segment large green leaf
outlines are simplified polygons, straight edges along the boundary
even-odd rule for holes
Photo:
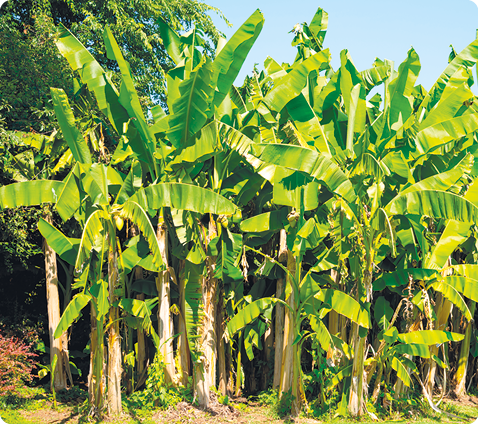
[[[87,84],[90,91],[94,92],[96,98],[100,109],[108,118],[115,129],[122,134],[123,125],[129,118],[125,109],[120,105],[118,92],[107,76],[104,70],[85,47],[61,24],[59,24],[56,44],[60,52],[67,60],[74,71],[78,71],[81,79],[83,83]]]
[[[338,313],[343,315],[364,328],[370,328],[370,320],[368,311],[364,308],[353,298],[345,293],[338,290],[326,289],[318,292],[314,297],[327,305]]]
[[[286,220],[288,212],[286,207],[281,209],[257,215],[242,221],[240,225],[241,231],[246,232],[253,232],[274,231],[278,230],[284,227],[283,221]]]
[[[216,267],[214,277],[222,280],[225,285],[230,284],[236,281],[242,282],[243,276],[238,264],[240,260],[242,252],[242,235],[232,233],[227,229],[222,229],[216,245],[216,251],[210,256],[216,256]],[[210,241],[209,248],[213,247],[213,241]]]
[[[221,140],[218,136],[218,121],[212,121],[212,122],[204,126],[195,136],[194,142],[181,150],[176,151],[176,157],[168,162],[167,167],[173,169],[189,166],[193,166],[205,161],[222,150]]]
[[[81,184],[85,192],[89,195],[91,202],[95,205],[97,204],[105,206],[109,204],[108,181],[107,172],[107,168],[104,164],[98,163],[94,163],[91,167],[87,167],[80,165],[82,172]]]
[[[151,311],[146,302],[136,299],[131,299],[125,298],[120,300],[119,305],[120,307],[135,317],[142,318],[142,324],[143,328],[149,332],[153,329],[151,319]]]
[[[454,58],[448,65],[439,77],[423,102],[430,109],[438,102],[451,76],[462,67],[471,67],[478,61],[478,40],[475,40],[471,43],[456,56]]]
[[[417,54],[412,47],[408,53],[407,59],[399,66],[398,76],[389,83],[386,95],[385,107],[386,113],[386,125],[382,135],[382,139],[386,139],[401,129],[403,125],[411,115],[413,106],[412,97],[412,91],[421,68],[420,62]]]
[[[326,69],[329,66],[330,56],[328,49],[315,54],[301,63],[294,66],[290,72],[279,81],[278,85],[269,92],[264,99],[264,103],[268,106],[270,110],[280,112],[288,102],[298,96],[306,85],[309,73],[314,70]]]
[[[262,29],[264,21],[262,14],[258,8],[234,34],[228,41],[216,57],[213,64],[213,71],[217,80],[213,103],[216,107],[224,100],[236,78],[249,52]]]
[[[28,181],[7,185],[0,188],[0,209],[13,208],[24,206],[32,206],[39,205],[43,203],[56,203],[65,183],[60,181],[40,180]]]
[[[452,265],[451,267],[454,271],[462,276],[468,277],[474,280],[478,280],[478,265],[472,264],[463,264],[459,265]]]
[[[457,291],[466,297],[478,303],[478,280],[469,277],[465,277],[452,275],[453,276],[449,276],[443,277],[440,280],[451,286]]]
[[[130,197],[134,195],[136,191],[140,189],[142,185],[142,170],[141,166],[139,162],[135,161],[131,166],[130,170],[122,185],[120,190],[115,200],[115,204],[124,204]]]
[[[411,383],[411,379],[408,371],[406,366],[396,357],[392,357],[392,367],[397,373],[397,377],[408,387],[410,387]]]
[[[478,130],[478,113],[472,113],[461,116],[449,118],[426,128],[417,133],[416,143],[419,153],[424,154],[453,140],[457,140]]]
[[[427,128],[448,120],[456,115],[457,111],[461,108],[465,102],[474,97],[473,93],[465,82],[455,89],[444,99],[439,102],[436,107],[431,110],[420,124],[419,129],[421,131]]]
[[[94,299],[93,301],[96,308],[97,316],[97,320],[101,320],[108,312],[110,307],[109,299],[108,298],[109,294],[108,287],[108,283],[103,280],[99,280],[92,285],[89,291],[91,295],[92,295]]]
[[[467,155],[458,165],[451,170],[434,175],[424,179],[410,186],[403,189],[399,194],[405,194],[413,191],[434,190],[446,191],[456,184],[461,179],[465,173],[470,171],[473,161],[472,155]]]
[[[463,222],[478,223],[478,207],[471,202],[459,196],[452,193],[435,190],[425,190],[421,191],[413,192],[397,195],[385,208],[388,214],[408,214],[423,215],[435,218],[452,219]]]
[[[156,237],[156,235],[151,223],[146,213],[140,205],[132,201],[129,201],[124,204],[120,215],[128,218],[131,222],[137,226],[148,243],[153,256],[153,261],[156,266],[158,266],[158,272],[163,265],[159,243]]]
[[[231,319],[227,324],[228,332],[230,337],[234,336],[237,332],[243,329],[250,323],[262,314],[263,312],[274,304],[281,301],[275,298],[268,297],[266,298],[262,298],[248,304],[243,308],[238,311]]]
[[[193,185],[178,183],[159,183],[138,191],[130,200],[135,201],[145,209],[151,209],[156,210],[162,207],[168,207],[202,213],[222,214],[233,215],[236,211],[236,206],[230,201],[224,197],[210,190]]]
[[[75,238],[67,238],[62,232],[58,230],[52,225],[42,218],[39,219],[38,228],[50,247],[64,260],[68,263],[74,265],[77,257],[80,240]]]
[[[106,27],[103,35],[108,54],[108,58],[116,60],[118,64],[121,73],[122,83],[120,91],[119,100],[120,104],[125,108],[128,113],[129,117],[133,118],[134,124],[141,136],[143,143],[138,147],[141,147],[141,154],[146,157],[151,168],[157,167],[156,162],[153,157],[156,145],[156,141],[147,124],[144,115],[134,84],[133,79],[130,73],[129,65],[125,60],[117,43],[112,34],[110,29]]]
[[[55,113],[64,137],[69,147],[74,158],[78,162],[87,164],[91,163],[91,157],[88,145],[79,130],[77,129],[74,116],[66,95],[62,89],[50,88]]]
[[[438,242],[435,246],[431,256],[425,259],[425,266],[428,268],[432,268],[439,269],[445,266],[447,260],[460,244],[466,240],[470,231],[470,223],[466,223],[453,220],[449,220],[444,230],[442,233]]]
[[[440,275],[437,271],[429,269],[415,268],[410,268],[406,269],[399,269],[395,271],[389,273],[385,273],[379,278],[375,280],[373,286],[375,291],[380,291],[387,287],[399,287],[403,285],[408,285],[410,277],[416,280],[430,280],[439,276]]]
[[[311,177],[326,184],[329,190],[341,196],[349,202],[355,202],[356,196],[350,181],[343,172],[336,164],[319,153],[313,150],[297,146],[277,144],[257,144],[253,146],[253,154],[263,161],[272,164],[281,166],[290,169],[302,172]]]
[[[73,216],[80,206],[82,199],[82,193],[80,181],[80,164],[77,162],[66,178],[63,186],[61,190],[58,194],[58,200],[55,207],[63,220],[65,221]]]
[[[447,281],[439,280],[430,284],[429,287],[431,287],[436,291],[441,292],[445,298],[446,298],[458,308],[466,318],[469,322],[472,319],[471,314],[465,302],[457,289],[452,285],[452,281]],[[478,290],[475,290],[475,296],[478,296]]]
[[[384,65],[375,66],[369,69],[360,72],[360,75],[363,81],[364,86],[368,93],[374,87],[379,85],[386,79],[390,76],[391,71],[390,66],[388,64]]]
[[[325,134],[324,129],[320,122],[319,118],[306,98],[303,93],[290,101],[287,105],[287,111],[294,122],[294,124],[300,134],[300,136],[304,138],[305,142],[313,141],[314,145],[318,151],[330,159],[332,155],[331,147]]]
[[[176,32],[170,28],[168,24],[160,17],[158,17],[157,22],[160,30],[160,34],[162,39],[163,44],[172,60],[177,64],[181,61],[181,43],[180,38]]]
[[[309,315],[309,323],[312,329],[316,334],[317,339],[320,344],[322,349],[327,352],[332,344],[333,347],[334,343],[332,337],[327,328],[320,318],[313,315]]]
[[[394,352],[401,354],[406,354],[412,356],[419,356],[423,358],[430,358],[429,346],[425,344],[398,344],[393,347]]]
[[[207,113],[210,107],[211,102],[214,89],[211,84],[211,80],[213,76],[212,65],[210,59],[206,59],[190,74],[189,78],[179,84],[179,88],[180,96],[172,103],[172,109],[169,121],[169,128],[167,135],[173,146],[177,148],[182,148],[186,147],[188,139],[193,135],[200,130],[207,120]]]
[[[75,271],[79,273],[84,273],[84,265],[88,258],[90,258],[93,248],[99,252],[102,251],[106,251],[103,221],[111,218],[104,210],[99,209],[93,212],[88,218],[85,224],[80,242],[79,251],[75,264]]]
[[[446,331],[432,330],[423,330],[419,331],[415,331],[398,335],[399,340],[403,343],[408,344],[419,344],[430,345],[441,344],[450,341],[459,341],[463,340],[464,336],[460,334]]]
[[[87,305],[91,298],[90,296],[83,293],[78,293],[80,294],[75,295],[65,309],[55,330],[54,337],[57,338],[61,336],[73,323],[79,316],[82,309]]]

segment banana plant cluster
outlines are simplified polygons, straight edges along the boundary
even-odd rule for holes
[[[463,393],[472,373],[466,371],[477,345],[472,323],[478,296],[476,225],[478,218],[477,148],[478,110],[474,102],[472,68],[478,59],[478,41],[473,42],[451,60],[430,91],[415,83],[421,67],[418,55],[412,48],[396,71],[392,61],[376,59],[371,68],[359,72],[346,49],[340,53],[340,68],[333,70],[329,50],[323,48],[329,15],[320,8],[309,23],[294,27],[295,61],[281,64],[268,56],[262,72],[254,72],[239,89],[232,84],[263,26],[262,14],[256,10],[229,41],[220,40],[214,61],[204,54],[200,30],[180,35],[161,22],[161,38],[175,66],[167,74],[167,104],[143,112],[127,62],[108,28],[103,32],[109,60],[115,60],[122,75],[119,89],[84,46],[62,26],[58,30],[57,47],[93,97],[114,132],[117,144],[109,159],[95,160],[63,92],[52,88],[52,97],[68,157],[60,157],[57,167],[69,169],[64,179],[25,181],[0,188],[1,208],[50,203],[63,222],[74,218],[83,232],[75,239],[59,231],[48,218],[40,221],[38,226],[48,245],[74,270],[73,297],[66,302],[53,334],[57,339],[68,333],[88,304],[91,318],[89,391],[92,411],[121,412],[121,385],[130,392],[145,380],[146,333],[163,359],[167,384],[192,386],[199,405],[208,407],[211,386],[225,394],[238,394],[251,375],[243,372],[263,350],[275,377],[264,381],[291,397],[293,414],[307,406],[303,364],[312,346],[334,371],[334,378],[322,383],[320,403],[325,403],[326,390],[340,390],[340,408],[356,417],[366,413],[366,401],[403,397],[411,386],[417,383],[432,406],[437,367],[450,370],[449,351],[457,351],[454,380],[457,392]],[[266,350],[275,348],[274,360]]]

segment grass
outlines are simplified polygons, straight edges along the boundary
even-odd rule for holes
[[[159,422],[176,423],[195,422],[199,424],[230,422],[257,424],[265,422],[269,424],[296,423],[312,424],[317,423],[350,424],[369,424],[376,423],[367,415],[358,420],[345,417],[338,417],[334,411],[326,411],[314,419],[311,414],[307,415],[303,414],[292,422],[287,416],[287,403],[280,403],[276,393],[269,390],[249,399],[249,404],[234,404],[233,400],[229,401],[240,413],[239,417],[232,417],[226,419],[204,411],[197,410],[183,415],[179,412],[170,415],[165,411],[136,408],[120,418],[96,422],[112,424],[155,424]],[[24,388],[19,395],[0,400],[0,417],[8,424],[45,424],[54,422],[64,424],[80,424],[94,421],[88,421],[86,403],[86,392],[76,389],[57,393],[58,407],[54,410],[51,396],[45,388]],[[409,424],[464,423],[474,421],[478,415],[478,407],[449,401],[440,405],[440,409],[462,418],[454,419],[444,414],[436,414],[425,402],[411,400],[402,404],[393,404],[392,413],[386,414],[382,411],[373,411],[379,416],[380,422],[391,422]]]

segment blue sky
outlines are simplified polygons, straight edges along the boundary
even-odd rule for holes
[[[338,67],[341,49],[348,49],[355,64],[359,71],[371,67],[375,58],[395,60],[395,69],[406,58],[408,50],[413,46],[419,55],[422,67],[418,82],[429,90],[447,64],[451,43],[458,53],[475,39],[478,26],[478,6],[470,0],[403,0],[399,1],[383,0],[323,0],[319,1],[299,0],[204,0],[207,4],[220,8],[233,26],[229,28],[215,13],[211,15],[217,27],[229,38],[258,7],[263,12],[265,20],[264,28],[250,53],[235,84],[240,86],[246,74],[250,74],[254,63],[259,63],[261,70],[264,59],[269,55],[279,62],[293,62],[295,55],[295,48],[291,47],[292,36],[289,32],[296,23],[310,22],[319,6],[329,13],[329,23],[324,45],[330,49],[334,70]]]

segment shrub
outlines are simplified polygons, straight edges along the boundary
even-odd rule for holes
[[[36,364],[33,359],[36,355],[30,351],[30,346],[19,339],[14,337],[5,337],[0,333],[0,397],[18,393],[18,390],[23,384],[32,381],[32,371]]]

